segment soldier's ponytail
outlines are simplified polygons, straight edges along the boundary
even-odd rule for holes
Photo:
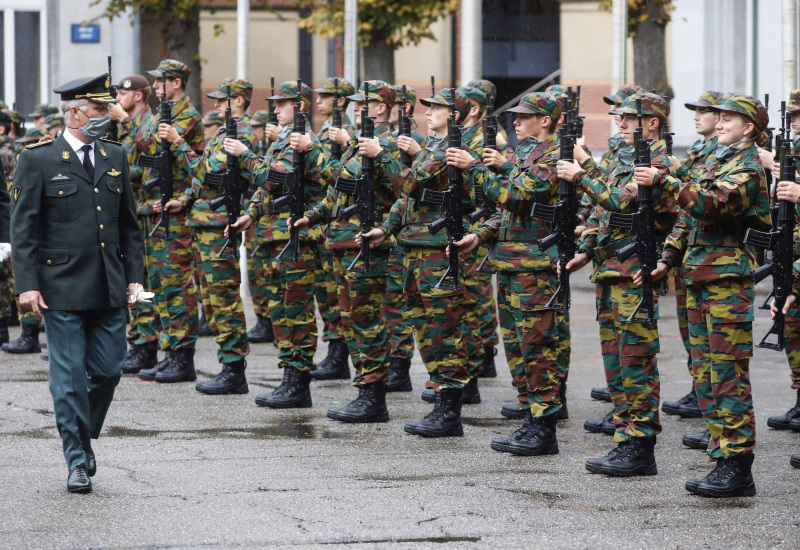
[[[770,138],[769,140],[769,135],[765,132],[761,131],[763,132],[759,133],[755,140],[756,145],[763,148],[764,147],[769,144]]]

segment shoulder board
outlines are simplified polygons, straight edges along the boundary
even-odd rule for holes
[[[27,144],[26,149],[31,149],[46,145],[48,145],[52,144],[55,140],[45,140],[47,141],[42,141],[28,145]]]
[[[106,138],[99,138],[99,141],[102,141],[108,143],[116,144],[121,146],[121,143],[118,141],[111,140]]]

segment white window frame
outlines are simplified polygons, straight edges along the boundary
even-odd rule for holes
[[[4,33],[4,56],[5,88],[2,92],[4,101],[11,107],[16,100],[15,32],[15,11],[38,11],[40,15],[40,96],[37,103],[48,103],[50,95],[49,76],[49,57],[48,42],[49,36],[47,0],[3,0],[2,5]]]

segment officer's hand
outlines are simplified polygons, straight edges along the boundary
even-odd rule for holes
[[[127,303],[129,309],[134,309],[138,304],[138,302],[134,300],[135,292],[136,292],[136,288],[139,283],[129,283],[128,288],[128,298]]]
[[[109,113],[113,121],[118,122],[125,120],[128,116],[127,112],[117,103],[110,105],[109,109]]]
[[[360,245],[362,241],[362,237],[365,236],[369,239],[371,244],[377,244],[386,240],[386,235],[382,229],[378,228],[374,228],[365,234],[361,233],[355,236],[355,240],[356,244]]]
[[[447,164],[460,169],[467,169],[475,160],[468,152],[458,148],[448,148],[446,151],[446,158]]]
[[[229,228],[233,227],[237,234],[242,232],[246,230],[251,226],[253,222],[253,218],[248,214],[246,214],[237,219],[237,220],[232,226],[228,225],[224,231],[224,235],[226,238],[229,237]]]
[[[499,169],[507,160],[504,156],[495,149],[485,148],[483,156],[483,162],[487,167]]]
[[[480,244],[479,238],[476,234],[470,233],[465,236],[460,240],[453,243],[457,248],[459,256],[462,257],[466,256]],[[450,257],[450,248],[449,246],[445,248],[447,257]]]
[[[312,141],[310,136],[308,133],[300,134],[295,132],[290,134],[290,144],[293,149],[297,151],[302,152],[306,151],[310,145]]]
[[[378,137],[370,139],[361,137],[358,141],[359,145],[359,153],[365,157],[375,159],[382,149]]]
[[[580,163],[584,162],[590,158],[590,155],[576,142],[573,149],[573,153],[574,159]]]
[[[332,141],[343,146],[346,145],[350,138],[349,134],[346,130],[342,128],[330,127],[328,135],[331,140]]]
[[[230,154],[237,158],[242,155],[247,148],[241,141],[234,139],[228,138],[223,139],[223,147],[228,155]]]
[[[303,216],[303,217],[294,222],[293,225],[296,228],[301,229],[309,226],[310,224],[310,220],[308,216]]]
[[[166,124],[159,124],[158,131],[158,135],[161,139],[173,144],[179,140],[180,136],[173,126]]]
[[[181,201],[172,199],[166,203],[165,208],[168,212],[175,214],[179,213],[184,210],[185,206]]]
[[[667,156],[670,161],[672,165],[675,170],[679,169],[681,165],[680,161],[674,156]]]
[[[396,141],[397,141],[398,148],[402,151],[407,153],[413,157],[421,150],[420,146],[415,140],[408,136],[398,136]]]
[[[574,233],[574,238],[578,238],[582,235],[586,228],[586,226],[584,225],[576,225]]]
[[[588,263],[589,259],[586,253],[581,252],[574,255],[573,259],[568,262],[566,268],[571,273],[576,271],[582,268]],[[560,277],[561,271],[561,266],[559,261],[557,264],[557,271]]]
[[[797,298],[794,294],[788,296],[785,302],[783,309],[783,314],[788,314],[789,312],[796,304]],[[771,318],[774,319],[777,314],[777,309],[774,297],[770,302]]]
[[[800,185],[791,181],[782,181],[778,183],[777,192],[777,198],[780,200],[785,200],[797,203],[800,196]]]
[[[762,148],[758,148],[758,153],[761,160],[762,165],[766,171],[770,171],[774,169],[775,163],[775,151],[768,151]]]
[[[40,318],[42,314],[40,308],[45,310],[49,309],[45,303],[39,291],[35,290],[22,292],[19,296],[20,305],[25,308],[32,310]]]
[[[558,177],[566,181],[570,182],[574,182],[578,173],[583,169],[580,166],[577,162],[571,162],[567,161],[559,160],[557,164],[557,169]]]
[[[652,187],[656,178],[658,174],[658,169],[651,167],[636,167],[634,173],[635,180],[638,186]]]
[[[151,205],[151,208],[154,213],[158,213],[162,212],[163,208],[163,206],[160,200],[157,201]]]
[[[277,133],[280,129],[280,125],[267,124],[264,131],[266,140],[277,141],[278,138]]]
[[[502,133],[498,132],[496,136],[496,142],[498,146],[506,145],[507,141]]]

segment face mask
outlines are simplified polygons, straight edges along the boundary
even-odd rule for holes
[[[89,118],[86,124],[79,128],[81,135],[90,143],[95,141],[106,134],[107,129],[111,122],[111,115],[104,115],[99,117]],[[85,116],[85,112],[81,111]]]
[[[754,137],[741,140],[729,145],[718,144],[715,153],[715,157],[717,161],[727,161],[742,150],[734,146],[750,141],[754,141],[756,138]]]
[[[527,157],[539,144],[538,139],[534,137],[530,137],[523,142],[516,148],[514,155],[522,159]]]
[[[625,165],[629,165],[633,163],[635,159],[635,149],[633,145],[629,145],[625,143],[619,147],[617,154],[619,161]]]

